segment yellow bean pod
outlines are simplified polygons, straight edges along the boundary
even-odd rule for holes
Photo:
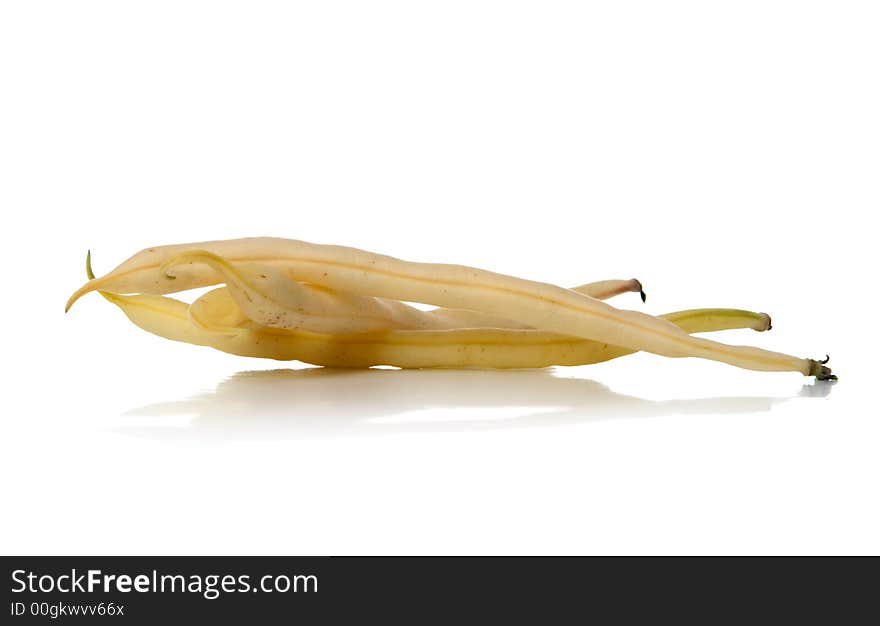
[[[338,367],[365,367],[384,365],[406,368],[540,368],[555,365],[582,365],[601,362],[629,354],[633,351],[588,340],[576,339],[542,331],[511,329],[469,329],[430,331],[396,330],[355,335],[330,335],[298,330],[294,331],[262,327],[242,316],[236,317],[237,306],[226,288],[218,288],[205,294],[190,305],[168,297],[147,295],[125,296],[104,292],[107,299],[117,305],[134,324],[147,331],[168,339],[206,346],[236,355],[281,360],[296,360],[316,365]],[[705,332],[736,328],[764,330],[770,326],[767,314],[729,309],[703,309],[673,313],[663,316],[688,332]]]
[[[85,293],[98,289],[120,293],[164,294],[223,282],[222,275],[205,264],[180,265],[173,274],[159,271],[166,261],[187,250],[204,250],[236,262],[259,262],[282,266],[291,280],[318,285],[339,292],[478,311],[510,319],[542,330],[670,357],[700,357],[759,371],[794,371],[824,379],[833,377],[829,368],[817,361],[747,346],[731,346],[700,337],[691,336],[667,320],[638,312],[617,309],[603,302],[561,287],[464,266],[410,262],[353,248],[312,244],[300,241],[274,238],[256,238],[150,248],[137,254],[108,274],[81,287],[69,300],[68,307]]]
[[[232,263],[222,257],[203,250],[194,250],[179,254],[164,263],[160,270],[167,273],[182,264],[201,263],[213,268],[221,274],[233,299],[244,316],[263,326],[291,330],[303,330],[329,334],[353,334],[393,329],[404,330],[447,330],[461,328],[529,328],[514,321],[476,311],[440,308],[425,311],[396,300],[339,293],[322,287],[292,281],[281,268],[266,264],[252,263]],[[628,291],[638,291],[645,295],[638,280],[608,280],[576,287],[574,291],[602,299]]]

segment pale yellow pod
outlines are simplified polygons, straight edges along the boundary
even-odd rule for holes
[[[386,365],[404,368],[478,367],[483,368],[537,368],[555,365],[582,365],[601,362],[628,354],[632,351],[587,340],[580,340],[535,330],[471,329],[440,331],[401,331],[345,336],[273,329],[258,326],[249,320],[235,317],[236,304],[225,287],[207,292],[190,306],[168,297],[146,295],[124,296],[106,293],[105,297],[118,306],[132,322],[151,333],[170,339],[208,346],[236,355],[283,360],[297,360],[316,365],[339,367],[364,367]],[[666,317],[693,333],[734,328],[751,328],[763,330],[769,327],[769,317],[764,314],[735,310],[712,309],[677,312]],[[226,323],[238,323],[237,327],[222,327]]]
[[[223,282],[217,270],[201,264],[183,266],[172,277],[158,270],[165,261],[186,250],[203,249],[236,262],[263,262],[282,266],[292,280],[323,286],[339,292],[478,311],[511,319],[534,328],[670,357],[700,357],[759,371],[794,371],[824,379],[833,377],[829,368],[817,361],[747,346],[731,346],[700,337],[692,337],[666,320],[635,311],[619,310],[603,302],[554,285],[499,274],[466,266],[410,262],[353,248],[312,244],[300,241],[272,238],[258,238],[182,245],[148,249],[134,256],[110,273],[83,286],[69,299],[68,308],[79,297],[91,290],[101,289],[122,293],[168,293]]]
[[[316,286],[292,281],[282,269],[269,264],[251,263],[233,263],[219,256],[203,250],[192,250],[176,255],[163,264],[160,271],[173,275],[174,270],[182,265],[202,263],[217,270],[229,288],[229,292],[243,315],[263,326],[291,330],[302,330],[330,334],[351,334],[393,329],[406,330],[446,330],[460,328],[529,328],[515,321],[475,311],[441,308],[425,311],[399,301],[340,293]],[[632,279],[627,281],[609,280],[575,287],[578,292],[604,299],[628,291],[638,291],[645,295],[638,280]]]

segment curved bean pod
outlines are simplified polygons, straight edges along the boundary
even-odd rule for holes
[[[603,302],[554,285],[512,277],[465,266],[409,262],[352,248],[312,244],[300,241],[272,238],[257,238],[151,248],[137,254],[108,274],[81,287],[69,300],[68,307],[86,292],[99,289],[123,293],[161,294],[216,284],[223,280],[216,270],[201,263],[177,267],[173,275],[158,271],[165,261],[186,250],[204,249],[237,262],[264,262],[282,266],[292,280],[324,286],[335,291],[479,311],[511,319],[544,330],[670,357],[700,357],[758,371],[795,371],[820,378],[832,378],[831,369],[818,361],[746,346],[732,346],[688,334],[667,320],[637,312],[616,309]]]
[[[168,339],[207,346],[235,355],[282,360],[297,360],[316,365],[336,367],[365,367],[387,365],[403,368],[479,367],[484,368],[538,368],[556,365],[582,365],[602,362],[629,354],[633,351],[588,340],[582,340],[535,330],[473,329],[434,331],[393,331],[346,336],[282,330],[260,327],[244,317],[235,318],[236,304],[224,287],[206,293],[190,306],[169,297],[146,295],[124,296],[105,292],[105,297],[119,307],[132,322],[144,330]],[[702,309],[669,314],[664,317],[689,332],[703,332],[736,328],[763,330],[769,327],[769,317],[765,314],[729,309]],[[229,323],[239,325],[224,328]]]
[[[317,286],[292,281],[281,268],[266,264],[254,263],[233,263],[215,254],[202,250],[193,250],[179,254],[165,262],[159,270],[167,273],[182,264],[203,263],[221,274],[235,303],[246,317],[263,326],[292,330],[298,329],[331,334],[352,334],[394,329],[403,330],[445,330],[461,328],[529,328],[525,325],[477,311],[441,308],[425,311],[396,300],[340,293]],[[580,286],[573,290],[595,297],[604,298],[628,291],[638,291],[643,294],[640,281],[609,280]]]

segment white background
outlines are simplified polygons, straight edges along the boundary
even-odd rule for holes
[[[0,10],[0,201],[3,212],[3,406],[1,422],[2,553],[273,554],[486,553],[880,553],[880,424],[877,417],[876,256],[880,130],[880,22],[874,2],[764,2],[351,2],[294,3],[224,2],[5,2]],[[148,336],[94,294],[63,315],[66,297],[83,282],[87,247],[100,274],[147,245],[268,234],[354,246],[414,260],[461,263],[565,285],[613,277],[640,277],[649,295],[646,306],[630,293],[616,304],[655,313],[701,306],[739,306],[773,314],[772,333],[728,332],[723,338],[816,358],[831,353],[838,385],[815,385],[799,375],[746,372],[712,362],[639,355],[593,367],[511,372],[336,372],[236,357]]]

